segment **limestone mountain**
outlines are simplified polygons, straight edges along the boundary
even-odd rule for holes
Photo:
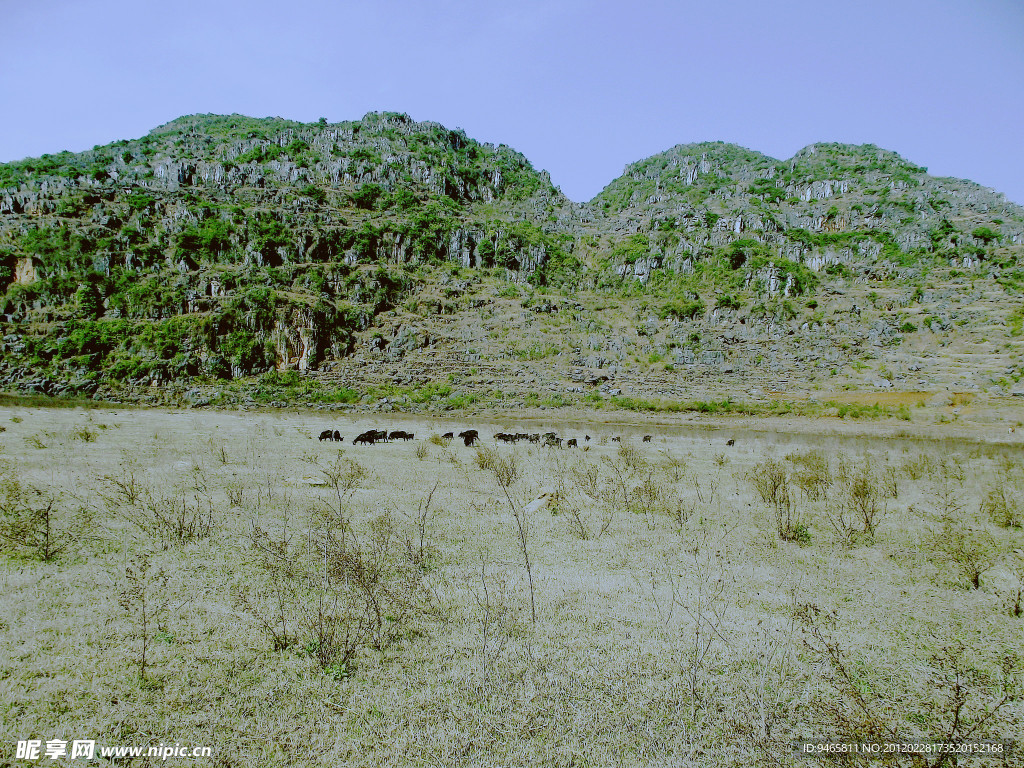
[[[756,399],[770,389],[848,386],[965,386],[1012,391],[1019,380],[1024,209],[971,182],[938,178],[891,152],[869,145],[814,144],[785,162],[723,142],[682,145],[631,165],[588,204],[572,203],[520,154],[402,114],[372,112],[357,122],[303,124],[276,118],[200,115],[179,118],[136,140],[0,165],[0,314],[4,337],[0,380],[5,386],[49,393],[172,400],[200,384],[223,392],[256,375],[255,390],[300,381],[286,371],[304,372],[302,395],[308,399],[453,405],[485,397],[504,403],[598,399],[623,392],[651,398],[741,391]]]

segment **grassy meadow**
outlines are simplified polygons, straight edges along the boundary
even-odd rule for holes
[[[792,740],[958,741],[1019,738],[1024,729],[1024,457],[1020,443],[863,433],[836,435],[675,426],[557,425],[318,415],[0,406],[0,689],[0,764],[31,765],[14,757],[18,740],[91,739],[106,745],[211,747],[212,758],[133,758],[131,765],[300,766],[728,766],[833,764],[830,759],[797,757]],[[497,431],[548,432],[580,440],[579,449],[494,443]],[[384,428],[415,431],[416,440],[355,447],[350,439],[365,429]],[[1000,761],[891,756],[892,765],[1024,764],[1022,751]],[[439,434],[479,428],[479,447],[441,439]],[[343,444],[316,439],[327,427],[342,432]],[[887,764],[854,756],[836,764]]]

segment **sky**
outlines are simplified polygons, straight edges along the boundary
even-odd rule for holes
[[[0,0],[4,45],[0,60],[0,163],[136,137],[183,114],[208,113],[278,116],[306,122],[356,120],[368,111],[389,110],[463,129],[473,138],[518,149],[573,200],[589,200],[633,162],[682,143],[723,140],[784,159],[813,142],[874,143],[929,169],[932,174],[970,179],[1024,203],[1024,0],[644,0],[624,2],[573,0],[362,0],[176,0],[170,3],[124,0]]]

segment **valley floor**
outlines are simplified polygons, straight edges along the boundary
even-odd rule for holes
[[[99,746],[209,746],[212,756],[171,760],[182,765],[253,766],[353,765],[578,766],[813,765],[828,759],[799,757],[794,740],[954,742],[1003,741],[1024,734],[1024,436],[1019,405],[995,401],[933,404],[911,422],[530,410],[439,416],[318,412],[0,407],[0,669],[0,717],[5,735],[0,762],[16,764],[17,741],[95,740]],[[575,450],[494,442],[498,431],[558,434],[581,443]],[[416,439],[356,447],[351,438],[368,429],[407,429]],[[482,434],[475,448],[439,436],[470,428]],[[978,764],[1023,765],[1019,753]],[[325,429],[339,430],[344,443],[316,439]],[[170,764],[155,756],[132,764]],[[842,765],[879,764],[853,757]]]

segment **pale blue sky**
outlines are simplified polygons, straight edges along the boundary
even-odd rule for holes
[[[273,115],[304,121],[357,119],[370,110],[393,110],[463,129],[477,140],[508,144],[526,155],[574,200],[589,199],[633,162],[682,142],[728,140],[782,159],[815,140],[874,144],[893,150],[937,174],[969,178],[1024,204],[1024,2],[1020,0],[737,0],[602,2],[559,0],[500,3],[459,0],[358,2],[311,0],[229,2],[222,0],[0,0],[4,44],[0,62],[0,162],[136,137],[182,114],[201,112]]]

